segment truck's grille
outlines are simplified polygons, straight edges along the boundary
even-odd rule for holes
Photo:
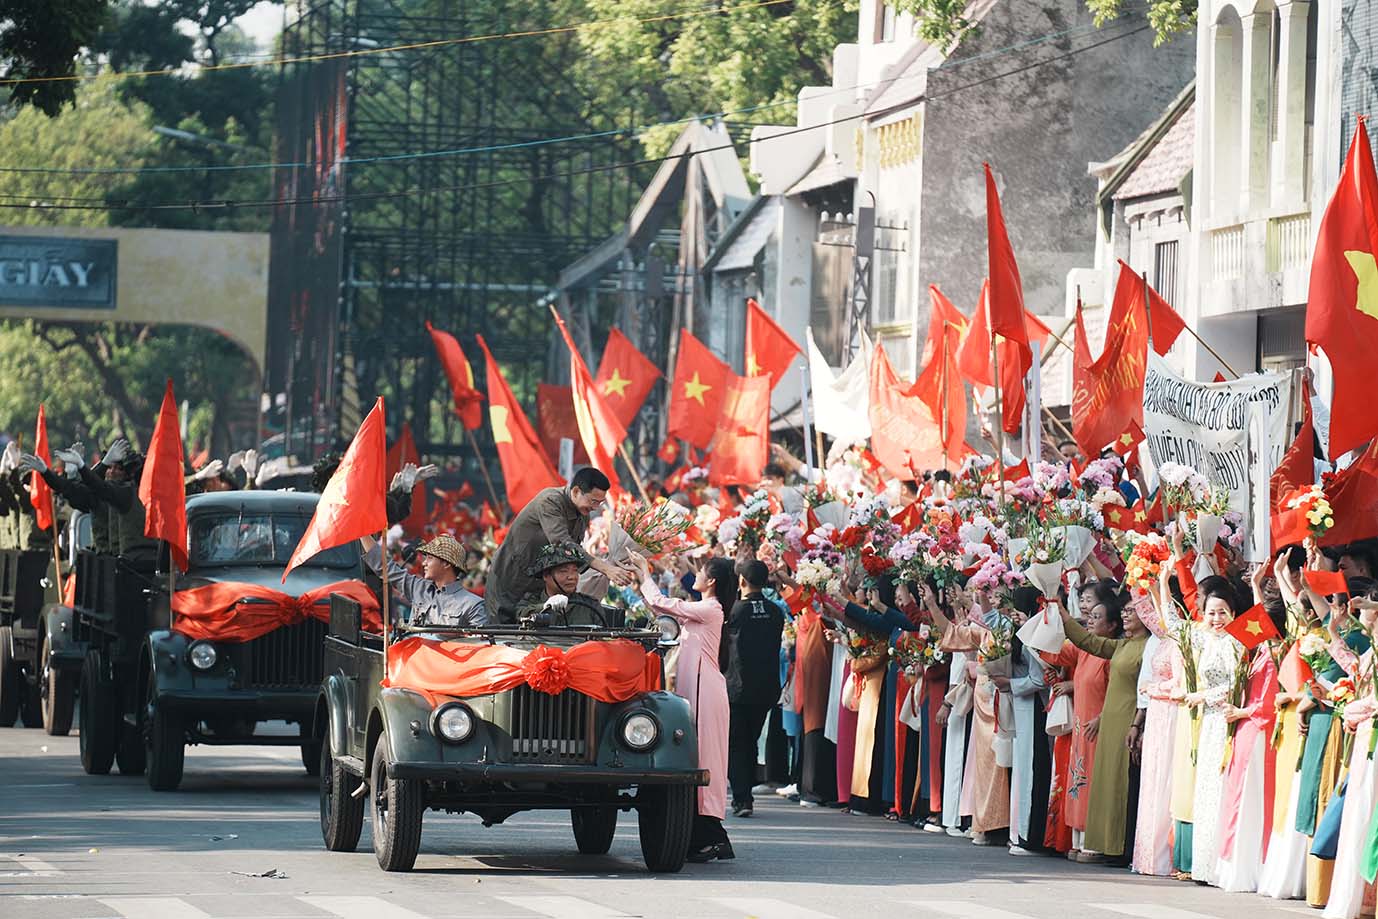
[[[511,734],[513,742],[513,759],[520,762],[543,763],[590,763],[596,761],[596,743],[594,734],[596,702],[593,698],[572,690],[567,690],[555,696],[540,692],[523,685],[512,691],[512,707]]]
[[[279,628],[244,644],[245,688],[262,689],[299,689],[315,687],[320,684],[323,674],[322,655],[326,624],[315,619],[308,619],[300,623]]]

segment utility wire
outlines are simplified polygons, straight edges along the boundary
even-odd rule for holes
[[[724,119],[797,104],[795,100],[782,100],[739,109],[689,116],[636,127],[612,129],[596,132],[472,147],[341,159],[343,166],[353,166],[504,151],[619,136],[637,136],[652,129],[711,119]],[[269,162],[265,163],[180,166],[120,167],[83,168],[78,167],[0,166],[0,173],[52,175],[128,175],[224,172],[287,168],[309,168],[318,164],[311,162]],[[1075,28],[1049,33],[1012,45],[946,63],[946,70],[1016,52],[1062,38],[1099,30],[1093,23]],[[881,80],[833,88],[832,94],[848,93],[882,84],[888,80]]]
[[[217,200],[171,204],[110,201],[100,198],[66,198],[61,200],[101,202],[100,203],[48,204],[37,200],[40,196],[17,193],[0,193],[0,199],[21,199],[11,202],[0,200],[0,209],[39,208],[53,210],[79,210],[206,211],[227,212],[239,208],[273,207],[282,205],[319,204],[396,199],[414,195],[485,189],[662,164],[675,159],[687,159],[701,154],[735,149],[734,144],[728,143],[691,150],[672,156],[638,159],[534,176],[457,185],[415,187],[398,191],[248,200]],[[1149,30],[1149,26],[1141,26],[1097,42],[937,93],[924,95],[876,112],[854,114],[782,131],[763,139],[764,142],[867,118],[878,118],[923,102],[931,103],[953,95],[1090,51]]]

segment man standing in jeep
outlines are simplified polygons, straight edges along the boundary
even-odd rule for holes
[[[603,505],[610,482],[603,473],[591,466],[577,470],[568,485],[562,488],[553,487],[542,490],[521,511],[511,525],[506,537],[494,556],[485,587],[485,605],[493,621],[514,622],[518,607],[528,595],[545,589],[543,579],[530,575],[529,570],[544,547],[550,544],[569,541],[580,545],[588,527],[589,515]],[[602,559],[590,558],[587,566],[607,576],[614,584],[627,585],[635,582],[635,574]]]

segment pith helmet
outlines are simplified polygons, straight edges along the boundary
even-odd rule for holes
[[[571,563],[576,564],[582,569],[588,566],[588,557],[579,545],[571,541],[562,541],[545,545],[527,570],[528,577],[540,577],[547,571],[558,566]]]
[[[417,547],[417,552],[434,557],[453,566],[457,570],[462,570],[465,557],[465,551],[461,544],[448,534],[441,534]]]

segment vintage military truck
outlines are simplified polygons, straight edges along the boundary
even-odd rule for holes
[[[0,727],[13,727],[20,718],[26,727],[38,727],[42,720],[41,702],[42,666],[42,615],[46,597],[53,588],[52,578],[53,554],[45,550],[0,549]]]
[[[360,837],[367,803],[376,860],[385,871],[410,871],[418,854],[424,811],[470,812],[490,827],[521,811],[537,809],[569,810],[578,851],[588,854],[606,854],[614,838],[619,811],[636,810],[643,858],[651,872],[677,872],[686,860],[699,786],[708,784],[708,772],[698,767],[696,730],[687,700],[657,689],[619,693],[622,701],[606,702],[578,690],[527,681],[500,691],[460,694],[384,685],[383,637],[360,632],[358,607],[343,598],[335,597],[325,651],[325,671],[316,716],[321,736],[320,819],[326,849],[353,852]],[[511,658],[538,655],[558,660],[591,643],[617,643],[625,655],[629,642],[656,673],[648,684],[660,686],[661,652],[677,642],[663,631],[546,624],[542,623],[464,630],[399,630],[393,656],[413,653],[416,640],[469,653],[477,647]],[[474,665],[455,663],[456,673]]]
[[[187,500],[189,570],[172,576],[166,545],[155,573],[131,571],[117,558],[85,552],[79,560],[77,586],[78,638],[89,642],[82,674],[80,715],[82,763],[88,773],[108,773],[113,758],[123,774],[145,772],[153,790],[174,790],[181,783],[186,744],[299,745],[307,773],[314,774],[320,762],[319,739],[310,729],[318,690],[331,584],[358,583],[361,565],[357,544],[322,552],[281,581],[283,569],[315,510],[316,494],[236,491],[196,495]],[[256,733],[258,722],[280,719],[300,726],[296,735]]]

